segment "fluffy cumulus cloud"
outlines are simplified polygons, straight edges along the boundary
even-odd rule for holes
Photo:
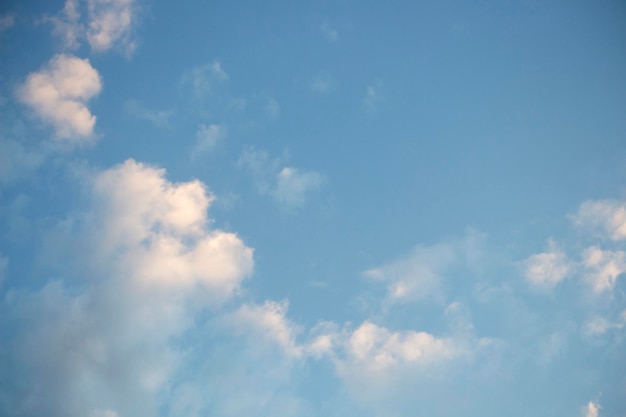
[[[564,251],[551,239],[549,242],[549,251],[532,255],[524,261],[525,276],[526,280],[533,286],[538,288],[547,289],[553,288],[570,275],[573,269],[573,263],[568,258]]]
[[[179,184],[170,184],[164,177],[164,170],[153,168],[130,160],[117,167],[101,174],[95,180],[94,187],[98,202],[97,217],[104,220],[105,227],[96,231],[101,252],[118,251],[122,247],[129,256],[120,263],[126,268],[130,268],[132,275],[137,281],[151,286],[158,285],[169,289],[198,290],[205,288],[211,298],[231,296],[238,287],[242,278],[250,274],[252,267],[252,253],[235,234],[208,230],[207,209],[212,199],[201,182],[195,181]]]
[[[93,132],[96,121],[96,116],[92,115],[87,106],[87,102],[99,93],[102,87],[101,78],[97,70],[93,68],[88,59],[82,59],[69,55],[62,54],[54,56],[40,71],[29,74],[24,83],[18,87],[18,98],[25,104],[32,108],[37,115],[54,127],[57,138],[74,145],[86,142],[93,138]]]
[[[285,166],[281,158],[271,158],[266,151],[256,149],[248,146],[242,153],[238,161],[239,166],[248,170],[253,177],[258,191],[262,194],[271,196],[277,202],[284,207],[291,209],[302,207],[311,193],[319,191],[325,181],[323,175],[314,171],[306,171],[295,167]]]
[[[166,179],[164,170],[130,160],[95,175],[89,183],[92,192],[89,209],[63,223],[75,225],[62,231],[70,234],[69,239],[59,235],[56,246],[72,241],[79,242],[86,255],[66,270],[67,280],[49,281],[40,291],[12,290],[2,304],[7,317],[26,331],[7,343],[2,363],[4,377],[0,377],[0,414],[19,416],[24,415],[72,416],[155,415],[185,357],[175,341],[194,325],[194,317],[206,307],[214,308],[232,297],[253,268],[253,252],[234,234],[212,229],[206,212],[213,198],[199,181],[172,183]],[[19,375],[23,378],[21,384],[7,383],[8,375]]]
[[[399,364],[428,364],[447,359],[459,354],[453,341],[449,339],[439,339],[428,333],[411,331],[401,332],[391,332],[385,328],[366,321],[352,333],[349,339],[349,352],[351,357],[368,369],[375,371]]]
[[[571,216],[574,223],[580,227],[591,231],[603,237],[608,237],[609,239],[617,241],[626,239],[626,202],[615,200],[589,200],[582,203],[579,208],[577,213]]]
[[[331,328],[321,332],[310,344],[309,353],[314,343],[322,344],[322,357],[330,357],[337,375],[349,395],[352,409],[362,407],[366,415],[379,416],[391,415],[396,416],[414,415],[417,410],[427,410],[432,403],[431,394],[435,392],[443,393],[453,385],[456,377],[463,371],[478,374],[490,363],[489,355],[497,356],[496,343],[490,339],[477,337],[470,332],[439,335],[417,330],[394,330],[367,320],[355,328],[348,326],[341,330]],[[478,356],[480,364],[472,368],[472,364]]]
[[[355,328],[349,322],[342,326],[333,322],[322,322],[307,330],[295,324],[287,318],[287,303],[268,301],[261,305],[251,304],[244,305],[228,318],[231,325],[255,344],[257,351],[263,345],[276,347],[286,358],[304,360],[314,358],[318,360],[327,359],[333,363],[337,375],[348,383],[355,378],[376,378],[384,375],[393,379],[393,375],[407,371],[415,377],[428,370],[439,370],[454,361],[470,357],[483,345],[489,344],[487,339],[481,340],[469,333],[438,337],[427,332],[414,330],[394,331],[367,320]]]

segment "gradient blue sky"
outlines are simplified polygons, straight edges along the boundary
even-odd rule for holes
[[[619,0],[531,1],[196,1],[119,0],[7,1],[0,4],[0,415],[66,417],[345,416],[386,417],[451,416],[626,417],[626,5]]]

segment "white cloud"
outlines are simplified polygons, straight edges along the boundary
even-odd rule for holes
[[[324,181],[323,175],[314,171],[305,171],[295,167],[284,166],[280,158],[271,158],[266,151],[256,149],[252,147],[246,147],[242,153],[238,162],[239,166],[245,168],[252,174],[258,190],[261,194],[268,195],[286,208],[298,208],[304,205],[309,195],[314,192],[319,191]]]
[[[45,67],[38,72],[31,73],[18,89],[18,98],[33,109],[42,119],[52,124],[55,129],[57,137],[72,145],[83,143],[93,138],[93,131],[96,120],[87,107],[87,102],[101,91],[101,80],[100,76],[87,59],[80,59],[70,55],[61,54],[53,57]]]
[[[587,229],[616,241],[626,239],[626,203],[616,200],[600,200],[596,201],[588,200],[581,204],[577,213],[571,216],[574,223],[578,226]]]
[[[372,371],[379,371],[395,365],[410,364],[429,364],[450,358],[459,354],[458,348],[452,340],[437,338],[428,333],[411,331],[401,332],[391,332],[387,329],[366,321],[351,334],[348,343],[348,350],[350,357],[359,363],[363,367]]]
[[[595,246],[585,249],[582,255],[582,263],[586,270],[585,277],[592,286],[594,292],[599,293],[610,290],[614,287],[618,277],[626,271],[626,252],[618,251],[603,250]]]
[[[129,99],[124,104],[124,110],[130,115],[148,121],[158,128],[170,128],[170,119],[173,114],[173,110],[154,110],[146,108],[145,106],[138,101],[133,99]]]
[[[86,33],[88,42],[93,50],[100,52],[106,51],[115,46],[120,46],[128,55],[134,51],[136,44],[131,38],[132,31],[135,23],[135,9],[134,0],[87,0],[89,20]]]
[[[573,263],[568,258],[564,251],[551,239],[548,243],[550,249],[546,252],[532,255],[524,261],[525,275],[526,280],[534,287],[544,289],[549,289],[553,288],[570,275],[573,270]]]
[[[590,401],[584,409],[584,417],[599,417],[599,412],[601,408],[598,402]]]
[[[0,403],[0,412],[21,409],[25,415],[45,415],[54,417],[154,415],[170,391],[175,373],[187,356],[176,340],[195,325],[195,316],[206,307],[215,308],[235,295],[242,280],[252,273],[253,253],[235,234],[209,228],[208,208],[213,198],[199,181],[172,183],[166,179],[164,170],[129,160],[94,176],[87,182],[90,193],[87,210],[69,218],[55,237],[54,246],[80,245],[82,257],[71,261],[64,272],[68,277],[66,282],[49,282],[38,292],[17,291],[2,305],[23,323],[23,334],[12,340],[0,354],[16,366],[28,389],[27,393],[19,391],[19,386],[11,385],[10,401]],[[73,259],[77,249],[70,246],[65,248]]]
[[[297,339],[302,333],[302,329],[289,320],[286,316],[288,306],[286,301],[280,302],[268,301],[261,305],[244,305],[231,316],[231,322],[252,340],[269,342],[280,348],[287,357],[294,358],[313,357],[317,358],[326,357],[331,358],[339,368],[354,367],[367,372],[381,372],[399,366],[428,366],[456,357],[470,353],[464,341],[447,338],[438,338],[429,333],[412,331],[394,332],[368,321],[363,322],[359,327],[353,330],[346,329],[340,330],[334,322],[323,322],[308,331],[305,341],[299,343]]]
[[[208,230],[208,220],[206,211],[213,198],[199,181],[177,184],[168,183],[164,177],[164,170],[153,168],[131,160],[99,175],[95,180],[94,189],[98,202],[97,216],[108,226],[100,232],[101,249],[108,251],[125,248],[129,256],[121,262],[125,268],[129,268],[138,280],[150,285],[162,285],[168,288],[181,288],[195,291],[206,286],[212,298],[230,296],[238,287],[242,279],[252,273],[252,250],[246,247],[237,236],[231,233]]]
[[[482,244],[483,237],[477,233],[471,232],[465,238],[428,246],[417,246],[406,256],[387,263],[381,266],[364,271],[365,276],[376,281],[387,283],[387,299],[392,302],[422,300],[429,300],[442,303],[444,297],[442,285],[445,274],[453,267],[461,263],[471,268],[471,264],[477,261]]]

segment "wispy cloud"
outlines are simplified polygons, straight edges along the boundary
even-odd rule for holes
[[[74,145],[84,143],[93,139],[93,131],[96,121],[96,116],[92,115],[87,106],[87,102],[99,93],[102,85],[100,76],[97,70],[93,68],[88,59],[82,59],[69,55],[62,54],[54,56],[40,71],[29,74],[24,83],[18,87],[18,98],[25,104],[32,108],[37,115],[54,127],[58,138]]]
[[[619,276],[626,272],[626,252],[622,251],[617,251],[603,250],[596,246],[586,248],[582,256],[582,263],[586,269],[585,276],[587,280],[592,287],[595,293],[601,293],[613,289]]]
[[[211,92],[212,88],[215,83],[221,83],[227,81],[229,78],[228,74],[223,70],[220,60],[216,60],[210,63],[195,67],[183,74],[180,83],[187,88],[189,88],[196,98],[202,98]]]
[[[589,319],[583,324],[582,329],[583,335],[589,337],[600,336],[605,334],[612,329],[623,329],[626,325],[626,310],[622,310],[616,318],[610,320],[599,315],[595,315]]]
[[[89,20],[86,33],[87,39],[92,49],[99,52],[106,51],[116,46],[120,47],[127,54],[131,54],[136,47],[136,43],[131,37],[135,22],[135,16],[136,8],[134,0],[87,0]]]
[[[337,29],[331,25],[329,21],[325,19],[320,26],[320,29],[324,37],[330,42],[336,42],[339,38],[339,33]]]
[[[570,216],[576,226],[592,232],[601,237],[605,237],[612,240],[617,241],[626,239],[626,202],[615,200],[589,200],[582,203],[579,208],[577,213]]]
[[[129,99],[124,104],[124,109],[129,115],[148,121],[155,126],[159,128],[170,128],[170,119],[175,112],[172,110],[155,110],[146,108],[139,100]]]
[[[114,48],[118,49],[128,56],[132,54],[136,47],[136,41],[132,38],[136,23],[137,6],[135,0],[66,0],[63,10],[57,16],[47,16],[43,19],[53,24],[53,33],[62,40],[64,47],[71,49],[77,49],[83,41],[87,41],[93,51],[104,52]]]
[[[363,109],[368,113],[372,114],[377,112],[381,103],[384,102],[384,98],[382,94],[382,86],[380,82],[376,82],[378,83],[371,84],[366,87],[366,91],[361,104]]]
[[[194,159],[199,157],[213,150],[218,144],[222,140],[226,137],[226,127],[216,124],[208,124],[210,125],[200,124],[196,133],[196,142],[191,153],[191,158]]]
[[[7,14],[3,15],[0,15],[0,34],[1,34],[14,26],[15,22],[15,18],[13,14]]]
[[[475,232],[471,232],[464,239],[455,239],[450,241],[429,246],[416,246],[409,254],[378,267],[372,268],[363,272],[364,276],[373,280],[385,283],[387,287],[387,301],[392,302],[408,302],[418,300],[428,300],[440,303],[446,298],[443,289],[444,281],[448,272],[454,267],[462,264],[471,269],[471,263],[477,261],[472,257],[481,250],[483,236]]]
[[[275,344],[288,356],[293,357],[300,357],[303,352],[303,347],[296,342],[296,337],[301,330],[286,318],[288,305],[286,301],[280,302],[267,301],[261,305],[253,305],[245,304],[238,309],[231,317],[231,321],[252,339],[263,339],[267,342]]]
[[[326,94],[330,92],[332,88],[332,79],[328,76],[323,74],[319,74],[315,76],[310,85],[310,88],[313,93],[320,94]]]
[[[280,117],[281,109],[279,104],[275,99],[271,98],[269,99],[268,99],[264,109],[266,116],[270,121],[275,121],[279,119]]]
[[[63,10],[57,15],[44,17],[44,21],[51,23],[53,28],[53,35],[61,39],[63,46],[68,49],[77,49],[85,35],[85,26],[80,22],[81,15],[79,11],[79,0],[66,0]]]
[[[305,171],[292,167],[283,167],[278,174],[276,187],[273,193],[274,198],[279,202],[290,207],[299,207],[303,205],[307,197],[311,192],[319,190],[323,182],[323,178],[320,173],[312,171]]]
[[[242,153],[238,162],[239,166],[248,170],[252,175],[258,190],[262,194],[271,196],[275,201],[288,208],[298,208],[304,205],[309,195],[314,192],[319,191],[324,181],[322,174],[314,171],[306,171],[295,167],[285,166],[283,161],[279,158],[271,158],[267,152],[253,147],[246,147]]]

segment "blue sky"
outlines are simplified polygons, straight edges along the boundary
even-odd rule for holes
[[[151,0],[85,0],[9,2],[0,4],[0,416],[103,417],[367,416],[376,417],[467,416],[626,417],[626,12],[621,1],[456,1],[384,2],[341,0],[298,2],[290,1],[170,2]]]

